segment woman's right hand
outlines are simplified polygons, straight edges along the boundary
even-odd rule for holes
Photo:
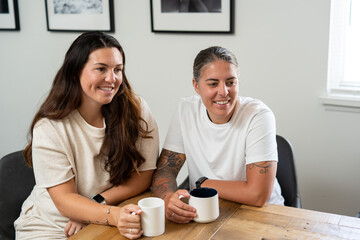
[[[137,205],[131,204],[120,207],[115,207],[111,208],[110,213],[113,218],[118,229],[121,235],[122,235],[130,239],[136,239],[141,237],[143,233],[142,229],[141,228],[140,214],[142,214],[142,211]]]
[[[65,236],[68,238],[75,234],[87,225],[87,224],[81,222],[75,221],[70,219],[66,225],[64,231],[65,232]]]
[[[176,223],[188,223],[194,219],[197,215],[196,213],[196,209],[182,201],[181,198],[189,198],[190,196],[189,192],[186,190],[180,189],[175,192],[165,196],[165,214],[168,220],[172,221]]]

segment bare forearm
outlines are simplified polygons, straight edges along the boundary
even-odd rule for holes
[[[56,201],[56,205],[61,214],[62,215],[69,218],[77,221],[86,223],[105,224],[109,221],[109,217],[106,213],[110,206],[97,203],[92,200],[80,195],[76,193],[67,193]]]
[[[208,179],[202,185],[202,187],[209,187],[213,188],[217,190],[220,198],[244,204],[255,206],[262,206],[264,202],[266,202],[268,198],[266,192],[261,192],[256,190],[249,185],[246,181],[235,181],[213,180]]]
[[[258,206],[263,206],[270,197],[272,192],[277,167],[276,162],[270,161],[255,163],[247,165],[247,181],[234,181],[212,180],[206,180],[202,185],[202,187],[209,187],[217,189],[220,198],[226,199],[232,201],[249,205]]]
[[[120,186],[115,186],[107,190],[100,194],[105,198],[106,203],[109,205],[116,205],[120,203],[122,201],[131,197],[135,196],[140,193],[145,191],[145,190],[149,189],[151,182],[152,176],[154,171],[153,170],[149,170],[147,171],[143,171],[139,173],[139,174],[135,172],[129,180],[123,184],[119,185]]]
[[[157,171],[155,172],[152,184],[152,190],[155,195],[156,196],[161,198],[164,199],[167,193],[170,192],[175,192],[177,188],[176,179],[171,173],[165,169],[161,169],[163,170]]]
[[[116,225],[119,220],[120,212],[123,208],[107,205],[103,205],[77,193],[74,179],[72,179],[67,182],[47,189],[52,199],[60,214],[71,219],[79,222],[90,223],[103,224]],[[144,188],[148,187],[151,181],[153,170],[142,172],[144,174],[132,176],[124,185],[128,188],[134,187],[138,193]],[[115,194],[119,194],[119,189],[114,188],[111,198],[116,198]],[[131,194],[129,190],[126,194]],[[133,211],[138,210],[135,207]],[[136,187],[137,183],[140,187]],[[109,212],[110,206],[111,210]]]
[[[90,224],[90,223],[115,226],[119,231],[123,235],[129,237],[129,229],[135,229],[135,235],[137,232],[137,238],[141,236],[140,227],[140,219],[141,209],[137,205],[129,204],[121,207],[105,205],[97,203],[85,197],[79,195],[75,193],[66,194],[66,199],[60,207],[62,209],[61,214],[69,218],[73,221],[75,220],[76,222]],[[69,233],[65,228],[65,233],[68,234]],[[131,214],[135,212],[135,215]]]
[[[157,169],[155,172],[152,183],[152,190],[156,196],[164,198],[168,192],[175,192],[177,188],[176,179],[177,175],[185,160],[185,155],[177,153],[164,149],[163,149],[160,156],[158,160]]]

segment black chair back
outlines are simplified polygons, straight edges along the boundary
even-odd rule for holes
[[[22,151],[17,151],[4,156],[0,161],[0,211],[1,215],[0,220],[0,239],[2,240],[15,239],[15,230],[13,224],[20,214],[22,204],[29,195],[35,184],[34,174],[32,169],[28,167],[23,156]]]
[[[276,177],[278,181],[282,191],[282,195],[285,200],[285,206],[289,206],[294,207],[301,208],[301,201],[300,196],[298,190],[296,169],[295,165],[295,161],[292,147],[291,143],[282,136],[276,135],[277,146],[278,152],[278,164]]]

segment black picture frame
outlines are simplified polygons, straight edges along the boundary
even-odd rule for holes
[[[234,32],[233,23],[234,13],[233,15],[234,4],[234,0],[195,0],[199,3],[204,4],[210,4],[210,1],[212,1],[213,6],[205,5],[204,11],[200,8],[196,9],[195,7],[191,9],[187,7],[185,8],[181,5],[185,2],[189,3],[191,0],[184,1],[172,0],[150,0],[151,22],[151,31],[155,33],[208,33],[231,34]]]
[[[99,1],[100,5],[91,6],[91,8],[84,8],[78,1],[77,4],[69,5],[60,1],[56,1],[56,5],[54,5],[54,0],[45,0],[46,18],[48,31],[73,32],[86,32],[91,31],[114,32],[115,28],[114,19],[114,0],[105,0]],[[87,0],[82,3],[86,4]]]
[[[19,11],[18,8],[18,0],[0,0],[0,30],[3,31],[20,31]]]

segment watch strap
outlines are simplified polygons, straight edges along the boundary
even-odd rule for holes
[[[208,178],[204,176],[202,177],[201,177],[195,182],[196,188],[200,188],[202,183],[208,179]]]

